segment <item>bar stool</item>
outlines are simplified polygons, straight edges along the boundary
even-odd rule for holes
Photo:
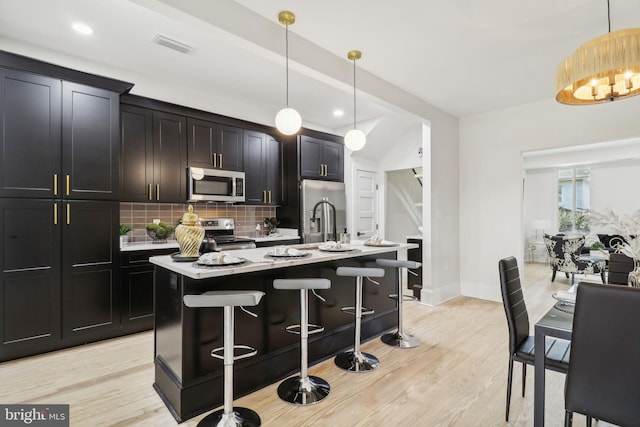
[[[319,278],[315,279],[277,279],[272,282],[275,289],[292,290],[300,290],[300,324],[287,326],[285,330],[290,333],[300,334],[301,371],[299,376],[291,377],[281,382],[278,388],[278,396],[286,402],[298,405],[309,405],[317,403],[327,397],[330,391],[330,385],[322,378],[308,375],[308,335],[324,331],[323,327],[319,325],[309,324],[308,317],[308,290],[312,291],[314,295],[324,302],[323,298],[314,291],[318,289],[328,289],[332,286],[330,280]]]
[[[419,268],[422,264],[414,261],[383,259],[377,259],[376,263],[383,267],[393,267],[398,269],[398,273],[397,294],[390,294],[389,298],[397,300],[398,310],[398,324],[396,332],[384,334],[381,339],[385,344],[396,347],[403,348],[411,348],[416,347],[422,343],[418,338],[403,331],[403,301],[415,301],[418,299],[411,295],[404,295],[402,287],[402,270]],[[412,274],[416,274],[410,271],[407,271]]]
[[[211,356],[224,361],[224,408],[210,414],[199,422],[197,426],[242,427],[257,427],[262,424],[257,413],[250,409],[239,407],[233,407],[233,361],[253,356],[258,352],[255,348],[244,345],[234,345],[234,307],[239,306],[242,310],[255,317],[258,315],[245,310],[243,306],[257,306],[265,292],[260,291],[240,290],[224,290],[222,291],[210,291],[197,295],[185,295],[183,299],[186,307],[199,308],[224,307],[224,329],[223,336],[224,346],[211,350]],[[234,349],[248,350],[246,352],[234,357]]]
[[[338,267],[335,273],[340,276],[356,277],[355,307],[343,307],[341,311],[355,315],[355,341],[353,351],[349,351],[338,354],[334,359],[337,366],[345,370],[352,372],[365,372],[377,368],[379,361],[375,356],[360,351],[361,337],[361,317],[364,315],[371,315],[375,311],[362,306],[362,299],[363,277],[384,277],[384,270],[380,268]],[[379,283],[368,279],[377,284]]]

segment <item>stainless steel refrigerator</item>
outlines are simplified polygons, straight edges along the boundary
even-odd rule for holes
[[[304,243],[320,242],[330,240],[337,241],[346,227],[346,196],[344,183],[304,179],[301,186],[301,230]]]

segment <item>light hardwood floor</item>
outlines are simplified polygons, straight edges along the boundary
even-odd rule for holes
[[[405,303],[405,329],[420,338],[424,344],[416,348],[403,350],[389,347],[376,339],[365,344],[362,349],[380,358],[380,367],[372,372],[357,374],[341,371],[329,360],[310,368],[310,374],[322,377],[331,384],[331,394],[323,402],[309,407],[298,407],[284,403],[276,396],[277,383],[235,401],[235,405],[248,407],[258,412],[265,426],[533,426],[533,366],[528,369],[526,398],[521,397],[520,364],[515,367],[510,423],[504,422],[508,354],[507,350],[508,338],[505,314],[501,303],[463,297],[459,297],[435,308],[413,303]],[[70,404],[71,426],[173,426],[177,424],[153,389],[153,333],[146,332],[134,335],[0,364],[0,403]],[[553,303],[552,292],[569,289],[569,281],[561,275],[551,284],[549,267],[543,264],[526,264],[520,268],[532,331],[535,322]],[[563,422],[563,398],[564,376],[547,370],[546,416],[547,426],[561,426]],[[204,415],[185,422],[183,426],[194,426]],[[575,416],[575,425],[584,425],[584,417]],[[496,261],[496,287],[499,287]],[[599,280],[594,276],[585,280]]]

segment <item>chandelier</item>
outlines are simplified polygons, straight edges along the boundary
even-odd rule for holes
[[[281,11],[278,16],[279,22],[285,26],[285,43],[286,65],[286,105],[276,115],[275,120],[276,128],[282,133],[286,135],[292,135],[298,132],[301,127],[301,116],[297,111],[289,106],[289,65],[288,42],[288,26],[293,24],[295,21],[295,16],[293,12],[287,11]]]
[[[353,61],[353,119],[354,123],[353,128],[346,133],[344,139],[346,147],[353,151],[357,151],[363,148],[366,142],[366,137],[363,131],[356,128],[356,70],[355,61],[361,58],[361,52],[357,50],[348,51],[347,58]]]
[[[582,45],[568,58],[560,64],[556,72],[556,99],[559,103],[574,105],[594,104],[626,98],[640,94],[640,28],[627,29],[611,32],[609,0],[607,0],[608,22],[608,33],[598,37]]]

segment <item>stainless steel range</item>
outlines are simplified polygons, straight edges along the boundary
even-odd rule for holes
[[[218,251],[227,250],[256,248],[255,240],[247,238],[243,238],[235,237],[235,223],[233,218],[215,218],[211,219],[201,219],[200,221],[205,231],[205,239],[213,238],[216,243]]]

